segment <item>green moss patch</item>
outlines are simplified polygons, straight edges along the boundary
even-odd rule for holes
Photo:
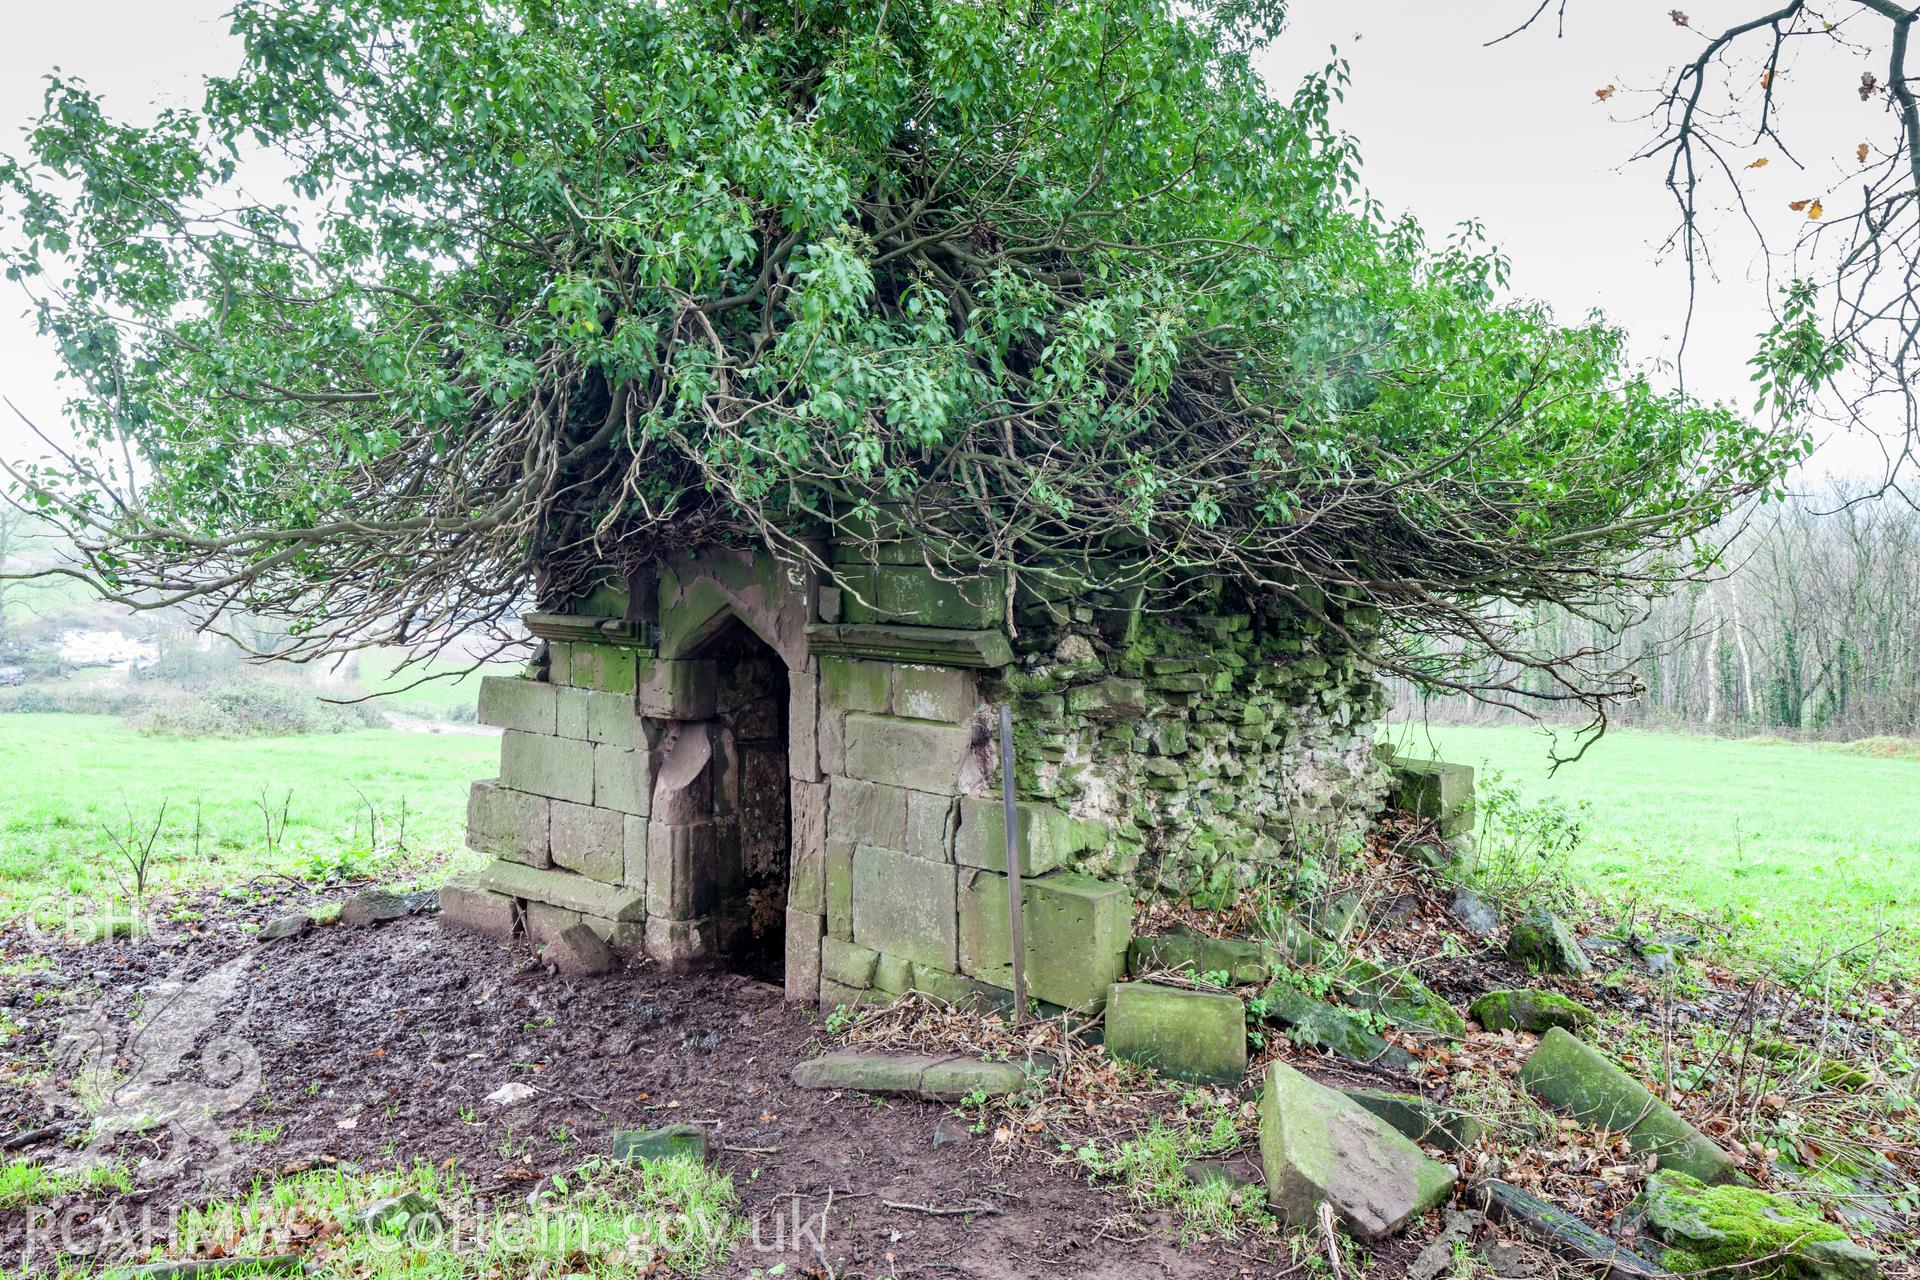
[[[1488,1031],[1514,1030],[1540,1034],[1556,1026],[1575,1033],[1595,1020],[1595,1012],[1578,1002],[1554,992],[1535,990],[1495,990],[1482,996],[1470,1006],[1470,1015]]]
[[[1862,1280],[1878,1273],[1873,1254],[1852,1242],[1840,1228],[1824,1220],[1817,1210],[1753,1188],[1706,1185],[1686,1174],[1664,1169],[1652,1175],[1642,1201],[1650,1234],[1667,1246],[1661,1260],[1668,1269],[1680,1273],[1734,1271],[1757,1280]]]

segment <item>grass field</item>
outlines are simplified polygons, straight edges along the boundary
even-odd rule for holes
[[[1676,905],[1728,924],[1748,942],[1814,953],[1860,943],[1886,928],[1910,965],[1920,965],[1920,760],[1886,748],[1864,751],[1774,740],[1729,740],[1661,732],[1612,731],[1579,760],[1548,776],[1547,741],[1531,727],[1395,726],[1390,737],[1404,753],[1491,767],[1526,798],[1588,805],[1586,838],[1573,855],[1571,871],[1609,896]]]
[[[445,854],[460,846],[468,783],[497,772],[498,742],[492,735],[375,730],[285,738],[187,739],[142,736],[109,716],[0,714],[0,920],[31,912],[47,920],[118,896],[116,837],[144,840],[165,807],[148,887],[240,883],[268,871],[311,876],[385,871]]]

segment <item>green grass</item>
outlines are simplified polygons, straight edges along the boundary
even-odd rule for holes
[[[76,1191],[105,1191],[123,1194],[131,1190],[131,1179],[124,1165],[113,1162],[98,1164],[79,1171],[57,1172],[43,1164],[22,1159],[0,1162],[0,1208],[18,1208],[55,1199]]]
[[[183,1214],[172,1254],[186,1257],[216,1250],[246,1256],[284,1252],[290,1239],[316,1240],[308,1261],[324,1274],[433,1280],[531,1274],[583,1274],[600,1277],[713,1274],[747,1228],[731,1178],[690,1159],[631,1162],[591,1161],[551,1182],[550,1192],[525,1211],[494,1217],[469,1184],[451,1169],[420,1163],[410,1169],[353,1175],[327,1170],[255,1185],[250,1194]],[[371,1207],[407,1192],[431,1201],[446,1231],[408,1237],[429,1224],[397,1218],[383,1230],[364,1227],[356,1220]]]
[[[384,872],[448,854],[460,846],[468,783],[497,772],[498,741],[490,735],[412,733],[388,730],[247,740],[159,738],[140,735],[109,716],[0,714],[0,894],[0,921],[32,912],[47,923],[75,917],[76,903],[100,910],[119,895],[114,834],[146,836],[167,803],[149,874],[149,891],[239,884],[273,871],[319,879],[329,875]],[[379,824],[377,848],[371,837],[370,804]]]
[[[1579,760],[1548,776],[1547,739],[1527,726],[1395,726],[1390,737],[1406,755],[1430,755],[1497,771],[1525,798],[1587,805],[1586,837],[1573,854],[1571,869],[1585,886],[1615,897],[1679,906],[1729,925],[1746,942],[1811,955],[1865,943],[1884,928],[1903,965],[1920,965],[1920,759],[1882,743],[1867,751],[1770,739],[1730,740],[1664,732],[1612,731]]]
[[[1119,1186],[1140,1208],[1171,1208],[1179,1215],[1181,1243],[1199,1239],[1232,1238],[1248,1232],[1274,1231],[1276,1222],[1266,1211],[1264,1196],[1257,1188],[1237,1186],[1227,1180],[1214,1178],[1196,1180],[1187,1174],[1190,1163],[1216,1159],[1242,1145],[1242,1136],[1231,1109],[1210,1106],[1202,1117],[1167,1122],[1157,1118],[1146,1128],[1124,1138],[1088,1141],[1073,1151],[1073,1158],[1095,1180]]]

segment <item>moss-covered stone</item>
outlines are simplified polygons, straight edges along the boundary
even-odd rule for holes
[[[1291,1225],[1311,1226],[1323,1202],[1361,1239],[1377,1240],[1403,1229],[1412,1219],[1445,1201],[1455,1182],[1455,1171],[1426,1157],[1419,1148],[1354,1101],[1277,1062],[1269,1065],[1260,1106],[1260,1149],[1270,1202],[1276,1213]]]
[[[1712,1272],[1750,1276],[1760,1280],[1866,1280],[1880,1271],[1874,1254],[1851,1241],[1841,1229],[1822,1218],[1817,1207],[1744,1186],[1709,1186],[1683,1172],[1661,1169],[1650,1178],[1641,1201],[1647,1231],[1667,1246],[1660,1261],[1670,1270],[1681,1273]]]
[[[1583,975],[1591,971],[1592,965],[1567,925],[1557,917],[1547,912],[1533,912],[1516,922],[1511,931],[1505,951],[1508,959],[1534,972]]]
[[[1361,1012],[1320,1001],[1302,992],[1275,984],[1263,994],[1262,1002],[1268,1009],[1268,1018],[1287,1028],[1289,1037],[1297,1043],[1322,1050],[1352,1062],[1403,1069],[1417,1065],[1413,1056],[1387,1042],[1370,1028]]]
[[[1355,1005],[1374,1011],[1398,1026],[1455,1040],[1464,1038],[1466,1031],[1465,1021],[1451,1005],[1410,973],[1400,970],[1390,970],[1371,961],[1355,959],[1342,969],[1337,984],[1343,998]]]
[[[1137,983],[1114,983],[1110,989],[1106,1010],[1106,1048],[1111,1057],[1150,1067],[1175,1078],[1200,1083],[1237,1084],[1247,1067],[1246,1018],[1243,1002],[1229,993]]]
[[[1134,939],[1129,949],[1129,972],[1135,975],[1168,970],[1196,979],[1223,980],[1230,986],[1250,985],[1267,982],[1280,967],[1278,952],[1266,944],[1248,939],[1218,939],[1194,933],[1172,933],[1160,936]]]
[[[1635,1150],[1656,1155],[1661,1167],[1679,1170],[1707,1182],[1722,1182],[1736,1171],[1731,1157],[1596,1050],[1560,1027],[1550,1029],[1518,1073],[1521,1084],[1545,1103],[1579,1120],[1624,1133]]]
[[[1578,1002],[1554,992],[1529,989],[1507,989],[1488,992],[1474,1001],[1469,1010],[1471,1017],[1489,1031],[1515,1030],[1541,1035],[1554,1026],[1575,1033],[1593,1022],[1596,1016],[1592,1010]]]

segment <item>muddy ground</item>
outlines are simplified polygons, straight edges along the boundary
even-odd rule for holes
[[[1254,1244],[1178,1248],[1174,1231],[1142,1242],[1109,1222],[1121,1201],[1041,1159],[1007,1160],[939,1105],[800,1091],[788,1079],[793,1065],[821,1048],[818,1015],[786,1005],[778,988],[733,974],[669,975],[649,966],[601,977],[571,978],[531,964],[528,947],[457,934],[424,915],[372,928],[320,927],[281,941],[256,943],[230,921],[166,939],[68,947],[14,933],[0,942],[12,960],[39,953],[52,967],[6,977],[3,1000],[16,1025],[0,1090],[0,1136],[73,1124],[84,1087],[70,1075],[77,1050],[109,1037],[121,1106],[154,1109],[173,1080],[233,1093],[220,1132],[199,1134],[187,1172],[119,1196],[75,1196],[50,1207],[63,1238],[108,1259],[126,1256],[126,1245],[100,1238],[113,1222],[166,1213],[268,1175],[339,1162],[366,1169],[451,1160],[484,1194],[519,1200],[539,1178],[607,1150],[614,1130],[688,1121],[708,1128],[717,1163],[734,1181],[769,1250],[741,1247],[727,1275],[788,1262],[786,1274],[1001,1277],[1275,1275],[1291,1262]],[[177,1000],[176,1024],[200,1036],[198,1049],[111,1039],[137,1005]],[[0,1215],[0,1265],[18,1266],[29,1243],[44,1255],[49,1228],[13,1211]],[[156,1168],[179,1151],[179,1134],[158,1130],[118,1138],[112,1153]],[[234,1161],[211,1186],[198,1175],[225,1137]],[[535,1091],[519,1105],[489,1103],[489,1094],[517,1082]],[[270,1145],[230,1142],[232,1132],[284,1129]],[[249,911],[259,920],[311,900],[299,894]],[[67,1133],[45,1133],[22,1151],[49,1157]],[[824,1255],[814,1247],[825,1212]],[[89,1031],[89,1007],[106,1016]]]

